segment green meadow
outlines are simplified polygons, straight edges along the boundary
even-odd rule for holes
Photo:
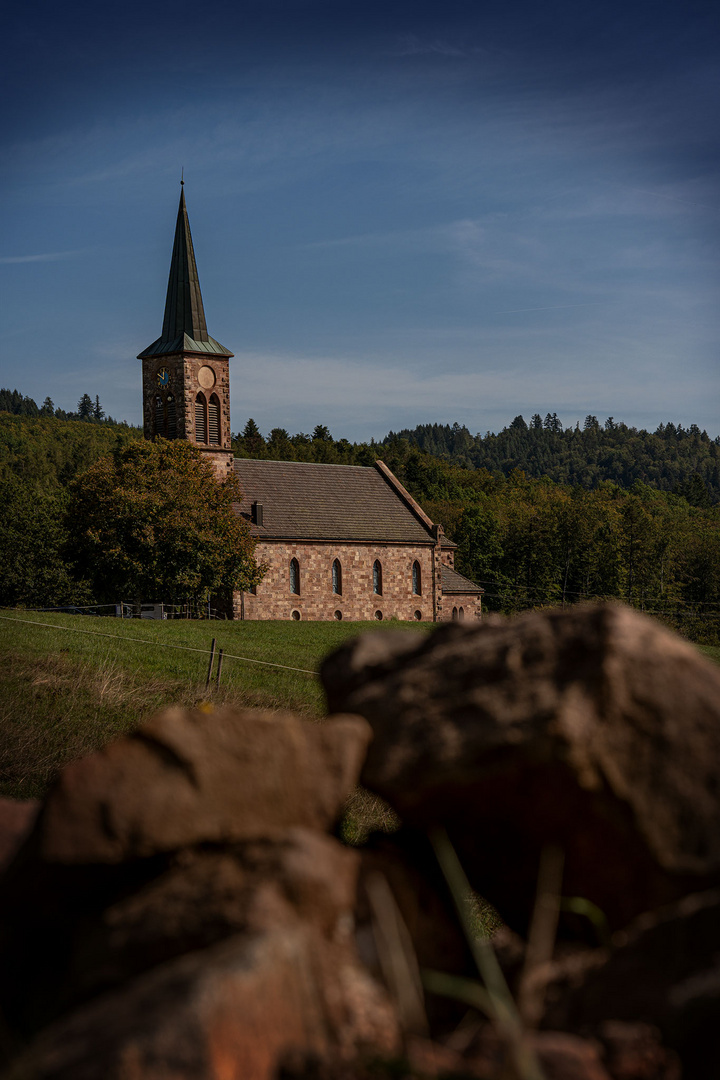
[[[317,672],[323,657],[349,638],[367,630],[386,631],[401,628],[423,633],[432,626],[406,623],[171,621],[104,618],[14,610],[0,610],[0,797],[27,798],[42,795],[53,775],[68,761],[94,749],[142,722],[158,709],[170,703],[195,704],[203,700],[274,709],[292,709],[312,719],[320,719],[327,709]],[[220,683],[216,685],[217,651],[210,688],[205,689],[212,638],[224,652]]]
[[[411,623],[172,621],[102,618],[7,609],[0,612],[0,797],[25,798],[41,796],[58,770],[69,761],[136,727],[161,707],[173,703],[193,705],[203,701],[275,709],[292,709],[311,719],[321,719],[327,709],[317,672],[323,657],[351,637],[369,630],[387,632],[398,628],[426,634],[433,625]],[[216,686],[217,653],[210,688],[205,688],[212,637],[224,652],[220,683]],[[703,646],[701,651],[720,664],[720,647]]]

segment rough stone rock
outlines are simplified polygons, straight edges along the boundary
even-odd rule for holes
[[[40,802],[36,800],[30,800],[18,801],[0,798],[0,872],[11,862],[22,843],[31,830],[40,808]]]
[[[605,1041],[614,1034],[618,1054],[632,1060],[631,1047],[622,1045],[623,1025],[647,1024],[660,1031],[663,1046],[677,1052],[682,1064],[682,1080],[705,1080],[710,1076],[720,1076],[720,889],[683,898],[675,905],[641,916],[630,928],[615,935],[616,947],[604,964],[588,964],[582,976],[565,980],[560,962],[556,978],[549,988],[545,1023],[576,1031],[592,1030]],[[643,1040],[638,1040],[635,1056],[640,1056]],[[665,1080],[659,1066],[656,1074]],[[654,1080],[656,1072],[647,1073]]]
[[[249,938],[236,936],[207,950],[193,952],[161,966],[121,988],[96,999],[46,1029],[31,1048],[15,1061],[5,1080],[171,1080],[273,1080],[280,1074],[284,1061],[327,1060],[339,1062],[363,1054],[396,1055],[399,1045],[392,1010],[378,998],[377,989],[357,965],[349,962],[342,940],[319,948],[318,937],[300,924]]]
[[[659,1032],[651,1025],[610,1020],[603,1023],[598,1030],[598,1037],[604,1047],[606,1066],[613,1080],[680,1080],[683,1074],[679,1058],[675,1052],[662,1044]]]
[[[133,857],[146,857],[198,843],[238,841],[294,825],[325,830],[333,824],[356,781],[371,733],[359,717],[340,717],[331,723],[313,724],[288,713],[224,708],[210,711],[171,708],[161,713],[136,732],[66,767],[49,796],[34,836],[43,860],[65,864],[119,863]]]
[[[271,956],[286,938],[301,958],[312,957],[312,970],[303,974],[312,993],[307,1012],[334,1054],[374,1041],[385,1046],[398,1032],[385,992],[359,964],[353,931],[359,854],[320,830],[334,823],[355,781],[370,729],[359,717],[321,727],[288,715],[222,712],[210,715],[170,709],[137,734],[68,767],[53,789],[33,831],[0,883],[0,1011],[9,1039],[24,1043],[52,1024],[67,1025],[68,1047],[80,1045],[72,1034],[77,1022],[90,1040],[93,1026],[81,1027],[90,1002],[102,995],[117,1001],[118,1019],[106,1027],[119,1048],[135,1044],[131,1028],[121,1030],[123,1017],[134,1025],[145,1010],[133,989],[157,977],[169,995],[146,1013],[150,1057],[173,1024],[175,975],[190,954],[208,958],[207,979],[200,960],[183,992],[191,1012],[214,986],[213,950],[231,941],[243,972],[242,993],[263,995],[271,977],[265,959],[253,975],[253,957]],[[212,1032],[198,1013],[192,1053]],[[289,1024],[290,1042],[300,1054],[312,1051],[316,1043],[297,1041]],[[242,1013],[236,1017],[237,1038],[250,1040]],[[288,995],[300,993],[298,976],[288,974]],[[278,1025],[288,1002],[276,991]],[[62,1061],[66,1050],[53,1044]]]
[[[507,1046],[489,1025],[485,1025],[476,1043],[463,1054],[438,1044],[416,1040],[410,1043],[408,1056],[412,1070],[407,1077],[441,1077],[476,1078],[480,1080],[501,1080],[518,1075],[512,1064]],[[541,1067],[544,1080],[614,1080],[606,1070],[602,1060],[602,1047],[598,1042],[562,1032],[528,1032],[527,1043],[533,1051]]]
[[[494,904],[509,924],[524,932],[533,901],[540,851],[548,844],[560,845],[565,854],[564,894],[588,898],[603,910],[611,928],[621,928],[638,914],[720,880],[720,803],[717,764],[720,759],[720,670],[688,644],[652,620],[622,606],[601,605],[562,611],[530,613],[512,620],[492,619],[479,626],[446,625],[411,649],[405,639],[382,656],[382,640],[350,642],[326,660],[321,671],[330,709],[364,715],[375,731],[360,781],[388,801],[407,823],[420,827],[445,826],[474,887]]]

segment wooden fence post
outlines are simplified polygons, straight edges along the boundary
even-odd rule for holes
[[[216,645],[216,640],[214,637],[211,644],[209,662],[205,686],[205,690],[208,690],[214,662]]]
[[[223,660],[223,649],[221,648],[218,655],[218,661],[215,685],[216,683],[216,688],[219,687],[221,673]]]

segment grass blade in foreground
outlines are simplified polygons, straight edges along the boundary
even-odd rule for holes
[[[445,830],[440,827],[430,831],[429,838],[450,891],[465,934],[488,995],[492,1018],[496,1024],[499,1032],[506,1042],[520,1080],[544,1080],[544,1075],[534,1052],[527,1042],[526,1032],[489,938],[474,934],[468,918],[466,899],[471,892],[471,888],[461,864]]]

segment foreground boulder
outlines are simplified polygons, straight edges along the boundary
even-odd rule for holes
[[[603,1033],[611,1016],[616,1027],[641,1022],[660,1031],[664,1044],[680,1054],[685,1080],[719,1075],[720,1055],[720,889],[684,897],[680,902],[641,916],[630,928],[615,935],[615,947],[603,963],[588,953],[585,965],[578,967],[577,960],[556,962],[547,997],[545,1022],[551,1026],[581,1032]]]
[[[540,851],[551,843],[565,851],[564,894],[588,899],[601,909],[611,929],[624,926],[636,915],[720,879],[720,805],[717,768],[720,757],[720,671],[691,646],[650,619],[620,606],[602,606],[532,613],[510,620],[492,619],[477,627],[449,625],[418,643],[407,636],[369,635],[349,643],[325,660],[322,675],[331,711],[359,713],[370,722],[374,733],[361,781],[388,801],[406,823],[422,828],[444,825],[475,888],[494,903],[505,920],[524,932],[533,903]]]
[[[168,708],[135,733],[65,768],[46,804],[34,838],[39,856],[47,863],[77,864],[118,863],[170,851],[196,843],[239,841],[292,825],[327,830],[334,824],[356,780],[372,733],[359,717],[341,717],[327,725],[311,724],[290,713]]]
[[[0,872],[11,862],[27,835],[30,831],[40,809],[40,804],[38,800],[26,800],[18,801],[0,798]]]
[[[397,1019],[385,992],[358,961],[353,930],[359,855],[328,835],[355,783],[370,732],[360,717],[317,726],[289,714],[172,709],[139,731],[66,768],[51,792],[35,826],[0,884],[0,1013],[6,1026],[2,1042],[15,1059],[12,1075],[40,1077],[106,1077],[269,1080],[288,1062],[352,1060],[365,1052],[392,1054],[398,1045]]]

